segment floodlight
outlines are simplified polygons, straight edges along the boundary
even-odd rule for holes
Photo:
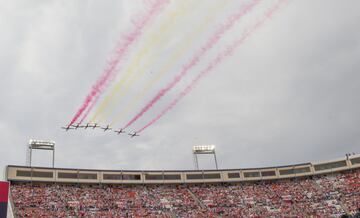
[[[205,153],[209,153],[211,154],[215,152],[215,145],[196,145],[198,146],[193,146],[193,153],[197,153],[201,154],[200,153],[204,154]]]
[[[32,151],[33,149],[44,150],[48,150],[53,152],[52,166],[54,167],[55,155],[55,141],[37,140],[30,139],[29,142],[27,150],[27,159],[26,161],[28,166],[31,166],[32,160]]]
[[[199,169],[199,167],[197,155],[202,154],[212,154],[214,155],[215,165],[217,170],[218,168],[217,160],[216,158],[215,145],[195,145],[197,146],[193,146],[193,150],[194,160],[195,167],[198,171]]]

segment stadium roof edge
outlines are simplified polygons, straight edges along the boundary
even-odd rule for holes
[[[191,169],[187,170],[140,170],[123,170],[99,169],[95,169],[75,168],[68,168],[58,167],[60,168],[54,167],[56,168],[48,167],[31,166],[13,165],[6,165],[6,167],[16,167],[27,168],[48,169],[68,170],[89,171],[93,171],[114,172],[185,172],[212,171],[224,171],[245,170],[260,170],[265,169],[280,168],[293,167],[306,165],[310,165],[313,163],[309,162],[307,163],[303,163],[290,165],[274,166],[264,167],[244,168],[240,168],[212,169],[195,170]]]
[[[309,165],[313,165],[332,162],[344,160],[346,159],[346,157],[342,157],[340,158],[335,158],[330,160],[322,161],[317,161],[302,163],[285,165],[275,166],[260,167],[246,168],[238,168],[214,169],[192,170],[194,169],[185,170],[187,169],[181,170],[174,170],[176,169],[170,170],[123,170],[119,169],[115,170],[109,169],[95,169],[73,168],[68,168],[60,167],[58,168],[33,166],[11,165],[6,165],[6,168],[9,167],[34,168],[41,169],[49,169],[68,170],[89,171],[93,171],[114,172],[192,172],[205,171],[203,172],[210,171],[225,171],[246,170],[260,170],[278,168],[285,168],[301,166]],[[351,159],[360,157],[360,154],[357,154],[349,156]]]

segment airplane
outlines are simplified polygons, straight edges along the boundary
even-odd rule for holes
[[[69,124],[68,126],[64,127],[61,127],[61,128],[66,130],[67,131],[71,129],[75,129],[73,128],[71,128]]]
[[[96,123],[92,126],[88,126],[91,127],[94,129],[98,127],[101,127]]]
[[[120,130],[113,131],[116,132],[118,135],[122,133],[127,133],[121,128]]]
[[[86,129],[90,127],[93,127],[88,123],[84,126],[80,126],[85,129]]]
[[[80,126],[80,123],[79,123],[76,125],[70,125],[75,128],[73,129],[77,129],[83,126]]]
[[[100,128],[104,130],[104,132],[108,130],[111,130],[113,128],[110,128],[110,125],[108,125],[104,128]]]
[[[129,133],[128,135],[132,136],[130,137],[132,138],[136,136],[140,136],[135,132],[132,134]]]

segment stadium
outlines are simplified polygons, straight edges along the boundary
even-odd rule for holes
[[[245,169],[206,170],[198,171],[122,171],[29,167],[9,165],[6,169],[6,178],[11,184],[11,207],[15,217],[339,217],[345,214],[351,214],[355,217],[359,217],[360,201],[360,155],[351,155],[347,157],[330,161],[283,166]]]
[[[360,0],[300,0],[122,0],[40,1],[4,0],[0,8],[0,73],[0,168],[3,172],[0,182],[0,218],[46,217],[137,218],[143,217],[176,218],[238,217],[263,218],[337,217],[360,218],[360,97],[360,37]]]

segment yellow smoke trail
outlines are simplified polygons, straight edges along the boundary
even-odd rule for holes
[[[144,96],[153,85],[166,73],[187,50],[196,37],[195,36],[200,34],[211,22],[216,16],[216,12],[221,11],[226,5],[231,0],[225,0],[227,1],[222,0],[217,2],[219,3],[212,7],[210,11],[203,21],[197,27],[193,28],[195,30],[187,36],[187,40],[182,41],[179,45],[177,49],[172,55],[166,63],[157,73],[152,80],[150,80],[146,83],[141,91],[133,98],[132,98],[130,102],[124,110],[118,114],[111,124],[112,125],[118,122],[130,112],[139,100],[143,98]],[[144,66],[147,67],[149,66]],[[141,71],[144,72],[146,71]]]
[[[99,106],[94,114],[90,120],[92,124],[95,120],[100,121],[112,112],[111,108],[112,109],[115,103],[124,95],[118,96],[119,91],[124,90],[123,87],[127,87],[130,85],[126,83],[132,76],[145,71],[139,71],[138,67],[140,63],[149,52],[152,48],[164,41],[171,32],[171,28],[176,28],[176,25],[173,25],[180,17],[190,10],[190,5],[192,9],[194,5],[191,0],[187,1],[181,1],[182,5],[177,5],[175,10],[165,17],[165,21],[161,24],[159,29],[153,32],[151,36],[147,40],[145,44],[132,60],[127,69],[125,70],[123,75],[119,82],[113,87],[110,93]],[[152,59],[148,61],[152,64]],[[130,80],[134,82],[134,79]],[[114,99],[116,96],[116,100]]]

